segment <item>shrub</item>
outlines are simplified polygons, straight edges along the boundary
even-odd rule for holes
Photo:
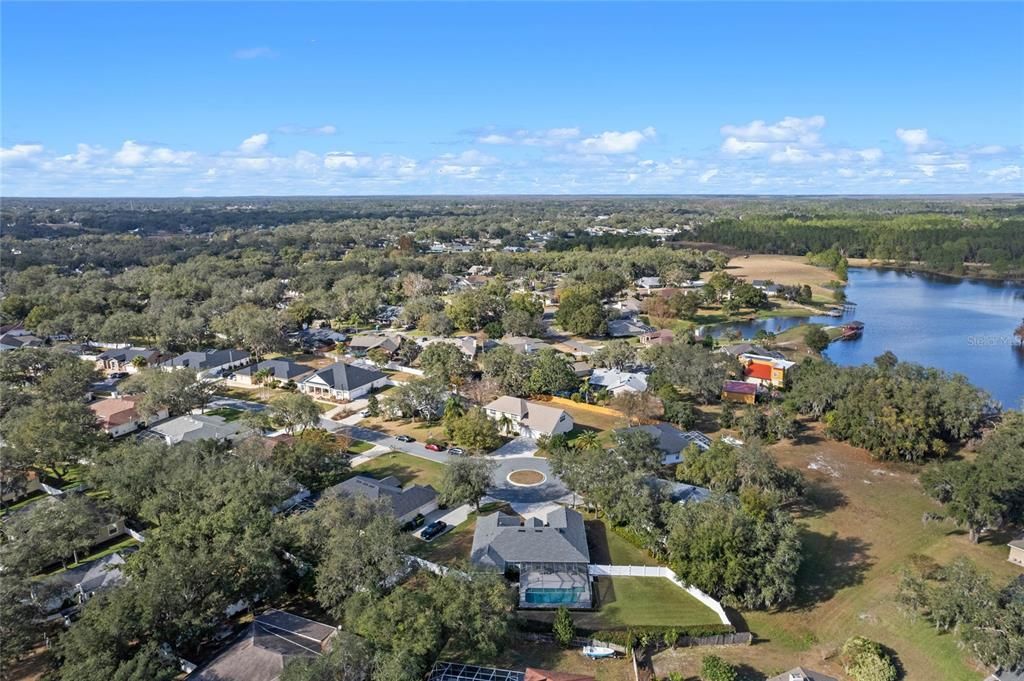
[[[703,657],[700,677],[702,681],[735,681],[737,677],[736,669],[720,657],[713,655]]]
[[[565,648],[570,647],[575,636],[575,627],[571,616],[568,610],[564,607],[560,607],[556,613],[552,627],[552,632],[556,642],[560,647]]]
[[[880,644],[864,637],[856,636],[847,640],[843,647],[841,659],[848,674],[856,681],[895,681],[898,676],[898,672],[890,657]]]

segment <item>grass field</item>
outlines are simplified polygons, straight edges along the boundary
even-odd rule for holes
[[[796,468],[806,476],[811,507],[798,518],[805,527],[803,542],[807,558],[798,575],[797,602],[787,610],[772,613],[750,612],[741,614],[758,641],[752,648],[722,648],[717,654],[734,662],[750,664],[764,672],[788,669],[800,663],[827,673],[837,671],[828,660],[850,635],[864,635],[892,649],[909,678],[975,681],[985,675],[958,646],[955,635],[939,633],[923,619],[908,617],[895,602],[900,571],[920,555],[944,564],[958,556],[968,557],[1004,584],[1020,574],[1020,569],[1007,562],[1006,536],[989,537],[973,546],[962,531],[943,523],[922,524],[922,514],[939,510],[920,490],[914,469],[879,463],[861,449],[823,439],[815,428],[795,442],[777,444],[770,449],[782,466]],[[674,670],[691,673],[695,668],[687,662],[685,653],[672,653],[680,667],[670,660],[655,668],[660,677]]]
[[[823,286],[838,277],[830,270],[808,264],[803,256],[764,255],[735,256],[728,264],[726,270],[729,274],[742,278],[749,282],[755,279],[771,280],[780,285],[788,285],[807,284],[811,286],[813,295],[831,299],[831,291]],[[702,276],[708,277],[710,273]]]
[[[241,410],[228,407],[222,407],[205,412],[207,416],[216,416],[222,418],[224,421],[229,423],[235,421],[243,415],[243,411]]]
[[[413,483],[432,486],[439,488],[445,465],[400,452],[391,452],[372,459],[352,469],[354,473],[370,475],[377,478],[392,476],[398,478],[405,485]]]
[[[366,452],[373,448],[373,444],[368,442],[356,440],[349,446],[347,450],[349,453],[358,455]]]
[[[693,625],[721,624],[716,614],[665,577],[619,577],[596,577],[593,583],[596,602],[600,609],[592,612],[585,611],[573,612],[573,619],[577,627],[591,630],[622,629],[631,626],[676,626],[681,627]],[[520,615],[532,620],[551,622],[555,611],[543,611],[520,611]]]
[[[583,427],[601,431],[620,428],[627,425],[627,419],[623,414],[611,408],[584,404],[561,398],[552,398],[544,404],[563,409],[571,415],[577,427]]]
[[[592,514],[585,514],[585,523],[591,562],[595,564],[630,565],[640,565],[655,566],[660,564],[645,551],[633,545],[609,527],[605,521],[597,518]]]
[[[413,421],[409,420],[387,420],[380,418],[368,417],[359,424],[364,427],[387,433],[394,436],[401,435],[407,435],[422,443],[431,438],[443,441],[447,439],[444,427],[438,422]]]

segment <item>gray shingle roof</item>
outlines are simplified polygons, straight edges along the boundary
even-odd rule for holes
[[[357,475],[330,488],[325,492],[331,494],[367,498],[372,500],[383,499],[389,501],[395,517],[401,517],[431,502],[437,498],[437,492],[431,485],[413,485],[403,489],[397,479],[393,477],[388,477],[380,480],[367,476]]]
[[[257,364],[247,366],[236,371],[235,373],[240,375],[249,376],[265,369],[270,371],[275,379],[285,381],[292,379],[312,371],[309,367],[287,360],[275,359],[262,361]]]
[[[386,376],[381,372],[367,369],[342,362],[338,362],[317,372],[305,380],[307,381],[318,378],[332,389],[349,391],[367,385]]]
[[[211,350],[186,352],[162,363],[161,366],[174,368],[185,367],[200,370],[246,361],[250,358],[250,353],[244,350],[230,349],[223,350]]]
[[[537,563],[548,562],[589,563],[589,550],[587,546],[585,526],[581,514],[560,506],[548,513],[544,521],[534,517],[521,525],[518,517],[498,512],[478,519],[475,531],[471,557],[474,563],[502,568],[508,563]]]

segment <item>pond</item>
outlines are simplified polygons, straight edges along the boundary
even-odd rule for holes
[[[1007,408],[1020,408],[1024,395],[1024,351],[1013,336],[1013,330],[1024,318],[1024,285],[1013,283],[967,280],[873,268],[850,268],[847,298],[856,304],[855,311],[846,314],[843,320],[857,319],[866,325],[861,338],[833,343],[825,353],[840,365],[863,365],[888,349],[901,359],[965,374],[972,383],[988,391]],[[711,332],[716,336],[730,329],[739,330],[747,339],[760,329],[779,332],[808,321],[834,326],[839,320],[825,316],[807,318],[775,318],[715,327]]]

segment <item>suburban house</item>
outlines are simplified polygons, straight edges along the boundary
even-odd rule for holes
[[[607,334],[613,337],[619,337],[640,336],[651,332],[654,328],[630,318],[620,318],[608,321],[607,326]]]
[[[642,311],[642,305],[641,301],[634,297],[631,296],[612,304],[612,307],[618,310],[624,316],[634,316]]]
[[[642,347],[650,347],[670,345],[675,340],[674,332],[669,329],[664,329],[642,335],[638,338]]]
[[[767,681],[839,681],[836,678],[817,672],[798,667],[784,673],[767,679]]]
[[[314,397],[324,397],[340,401],[350,401],[363,396],[375,389],[385,386],[389,380],[386,374],[376,370],[360,367],[342,362],[337,362],[313,374],[299,383],[298,387],[300,391]]]
[[[578,358],[585,358],[590,356],[596,352],[597,348],[587,344],[571,339],[566,339],[557,344],[556,348],[574,356]]]
[[[238,639],[221,652],[206,665],[194,671],[187,677],[188,681],[278,681],[286,664],[290,659],[318,657],[328,652],[337,633],[336,628],[285,611],[269,610],[255,618]]]
[[[420,342],[423,348],[436,343],[446,343],[454,346],[471,361],[476,355],[478,345],[477,338],[470,336],[464,336],[460,337],[438,337],[425,339]]]
[[[90,520],[91,527],[86,533],[91,533],[90,546],[97,546],[127,533],[123,517],[113,512],[101,510],[95,504],[90,497],[84,497],[88,505],[92,507],[95,512]],[[37,499],[16,510],[10,510],[7,515],[30,512],[44,512],[56,508],[54,504],[61,504],[68,494],[83,494],[76,491],[60,496],[53,496],[47,495]],[[10,523],[0,524],[0,531],[9,532]]]
[[[682,454],[692,443],[702,450],[707,450],[711,445],[710,439],[705,435],[697,431],[682,431],[667,423],[658,423],[651,425],[641,425],[628,429],[643,431],[655,439],[657,448],[663,455],[662,463],[667,465],[680,463],[683,459]]]
[[[248,365],[251,361],[251,356],[249,352],[235,349],[215,350],[186,352],[160,364],[161,368],[168,370],[173,370],[183,368],[191,368],[201,375],[210,376],[216,376]]]
[[[523,521],[519,517],[499,512],[477,518],[470,559],[477,566],[496,569],[502,572],[518,571],[520,585],[519,594],[520,607],[550,608],[564,605],[570,608],[589,608],[593,604],[589,568],[590,557],[583,518],[575,511],[559,506],[547,512],[545,518],[533,517]]]
[[[535,439],[541,436],[549,436],[571,431],[574,426],[572,416],[562,409],[548,406],[510,396],[503,396],[484,406],[484,410],[488,417],[499,423],[499,430],[511,435],[519,435]]]
[[[751,285],[755,288],[765,293],[769,297],[775,297],[779,295],[780,287],[776,284],[768,280],[762,280],[756,279],[751,281]]]
[[[647,484],[657,491],[663,498],[667,498],[670,502],[678,504],[697,503],[704,501],[713,494],[710,489],[672,480],[652,477],[646,479]]]
[[[744,354],[749,354],[780,359],[785,359],[785,356],[780,352],[768,350],[760,346],[747,342],[742,342],[727,346],[715,351],[725,353],[737,358]]]
[[[1010,550],[1008,560],[1012,563],[1024,567],[1024,537],[1011,541],[1008,545]]]
[[[164,440],[169,446],[183,442],[193,442],[209,439],[221,441],[232,441],[243,438],[253,433],[250,429],[237,422],[227,422],[222,417],[200,414],[187,414],[154,425],[144,434],[148,437],[156,437]]]
[[[497,341],[502,344],[511,347],[515,352],[523,354],[530,354],[550,345],[544,341],[534,338],[518,336],[506,336]]]
[[[45,343],[42,339],[30,334],[26,333],[7,333],[0,336],[0,351],[5,351],[19,349],[25,347],[40,347]]]
[[[662,288],[662,282],[660,277],[655,276],[651,277],[642,277],[637,279],[635,283],[637,288],[642,291],[648,291]]]
[[[744,381],[728,380],[724,382],[721,399],[748,404],[754,404],[756,400],[758,385]]]
[[[390,356],[397,351],[401,343],[401,338],[395,335],[375,334],[361,334],[353,337],[349,342],[349,350],[359,354],[365,354],[372,350],[381,350]]]
[[[141,363],[145,366],[153,366],[160,360],[160,352],[154,349],[130,347],[116,349],[108,349],[93,358],[99,370],[111,372],[121,372],[134,373],[138,371],[137,363]]]
[[[123,552],[116,552],[89,562],[57,573],[32,586],[32,598],[40,602],[45,613],[51,613],[61,610],[65,603],[72,602],[79,605],[83,604],[97,593],[124,584],[126,579],[121,569],[125,562]]]
[[[738,358],[744,366],[744,373],[748,381],[763,385],[768,385],[776,387],[784,387],[787,379],[787,373],[796,363],[785,359],[749,353],[742,353]]]
[[[312,368],[284,359],[274,359],[272,360],[264,360],[256,364],[252,364],[239,369],[230,375],[230,380],[246,385],[256,385],[255,375],[265,371],[269,373],[269,380],[274,380],[284,383],[295,380],[312,372]]]
[[[591,386],[606,390],[614,395],[618,395],[627,392],[644,392],[647,388],[647,374],[640,372],[625,372],[614,369],[596,368],[592,373],[589,381]]]
[[[168,418],[168,412],[166,408],[161,409],[151,417],[144,417],[138,412],[137,407],[142,398],[139,394],[98,400],[89,405],[104,432],[114,438],[133,432],[141,426]]]
[[[373,500],[383,499],[387,501],[397,521],[402,524],[414,519],[418,515],[426,515],[438,508],[438,493],[431,485],[412,485],[403,489],[399,480],[392,476],[378,479],[363,475],[356,475],[326,490],[325,494],[365,498]]]
[[[321,326],[317,328],[305,328],[290,336],[291,341],[296,343],[303,349],[315,353],[321,353],[333,349],[337,344],[345,342],[348,338],[344,333],[335,331],[328,326]]]

